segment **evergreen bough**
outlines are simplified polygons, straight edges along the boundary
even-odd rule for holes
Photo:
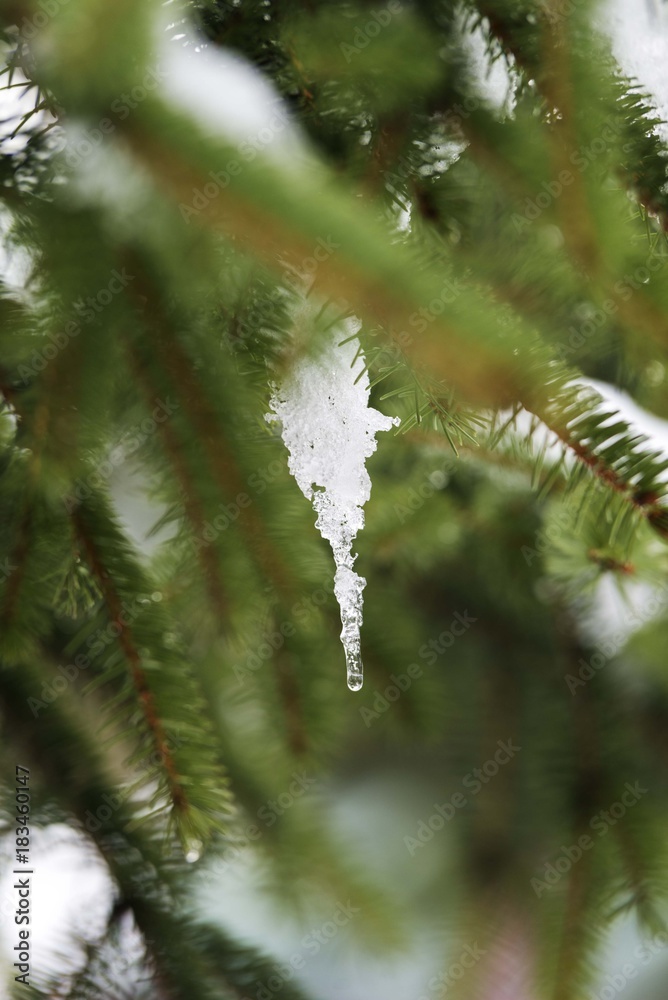
[[[313,895],[350,899],[362,911],[354,930],[361,943],[395,948],[411,939],[411,915],[395,885],[373,879],[336,831],[328,798],[307,795],[248,842],[243,830],[301,771],[322,779],[414,743],[413,768],[435,775],[444,800],[510,735],[522,752],[453,821],[423,907],[447,957],[476,938],[489,954],[452,991],[463,997],[490,997],[495,948],[503,947],[537,997],[580,1000],[594,987],[598,945],[616,915],[633,911],[649,935],[662,931],[666,896],[667,554],[666,456],[593,388],[592,379],[617,385],[652,413],[665,418],[668,353],[668,153],[649,97],[615,62],[591,0],[417,0],[385,4],[202,0],[172,14],[197,24],[210,43],[240,53],[271,79],[293,124],[306,137],[315,159],[305,172],[249,134],[253,154],[205,129],[166,98],[151,60],[155,2],[3,4],[4,86],[34,100],[0,148],[6,238],[29,262],[23,288],[4,280],[0,302],[0,627],[3,811],[13,838],[14,765],[31,766],[33,828],[66,821],[93,845],[113,880],[115,898],[100,939],[85,943],[76,973],[34,966],[30,996],[256,997],[276,963],[198,917],[190,902],[200,874],[218,873],[223,894],[228,860],[244,849],[266,865],[281,909],[298,911]],[[358,561],[368,581],[362,639],[368,680],[358,696],[345,689],[329,555],[287,470],[281,436],[265,422],[272,382],[349,314],[364,320],[360,337],[377,407],[402,420],[371,462],[373,489]],[[552,886],[544,875],[566,845],[576,845],[630,783],[648,791]],[[604,580],[649,596],[600,643],[587,625]],[[150,497],[154,544],[136,541],[119,485],[120,471]],[[473,36],[506,71],[512,102],[493,104],[482,89]],[[454,611],[475,619],[463,638],[448,642]],[[304,995],[292,980],[277,991],[285,999]]]

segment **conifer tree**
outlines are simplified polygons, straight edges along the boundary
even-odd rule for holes
[[[146,0],[6,0],[0,7],[6,116],[0,150],[5,258],[0,304],[0,696],[7,869],[39,878],[38,849],[58,823],[67,825],[107,873],[113,890],[97,934],[78,942],[62,969],[43,963],[25,924],[2,904],[20,960],[3,971],[16,997],[316,998],[308,955],[330,946],[325,926],[389,963],[428,931],[422,996],[583,1000],[639,975],[601,963],[602,945],[629,915],[637,920],[649,956],[665,945],[668,679],[666,660],[667,456],[600,388],[606,382],[656,417],[665,418],[668,353],[668,133],[649,94],[617,63],[606,29],[607,8],[590,0],[302,0],[193,0],[183,7]],[[366,680],[360,692],[347,688],[331,551],[289,468],[279,422],[265,419],[281,386],[345,342],[372,407],[397,421],[367,463],[372,485],[355,566],[366,581],[361,641]],[[257,865],[280,919],[311,930],[294,965],[283,965],[266,942],[211,919],[196,901],[207,884],[224,896],[238,863]],[[366,788],[384,774],[414,782],[412,804],[347,831],[337,817],[338,786]],[[480,64],[503,79],[503,93],[491,93]]]

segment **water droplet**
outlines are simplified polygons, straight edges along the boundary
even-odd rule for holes
[[[191,863],[198,861],[202,853],[202,842],[198,839],[193,837],[188,839],[184,847],[184,854],[186,862]]]
[[[447,484],[448,480],[447,474],[441,470],[435,470],[430,474],[428,478],[432,486],[436,489],[442,489]]]

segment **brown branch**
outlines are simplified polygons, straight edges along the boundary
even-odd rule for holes
[[[205,514],[183,451],[182,443],[168,421],[161,421],[157,426],[166,452],[181,486],[186,514],[191,524],[199,536],[203,536],[205,525]],[[216,612],[224,610],[228,603],[215,552],[209,544],[204,544],[198,548],[197,555],[201,562],[204,578],[212,604]],[[149,405],[153,400],[153,387],[150,383],[146,367],[143,363],[138,350],[133,345],[127,344],[127,351],[138,382],[144,390]]]
[[[7,629],[13,617],[23,581],[25,577],[26,567],[26,562],[30,548],[30,530],[32,522],[33,512],[31,504],[26,502],[24,512],[18,530],[18,537],[9,560],[10,564],[10,574],[8,578],[2,615],[1,626],[3,632]]]
[[[653,492],[639,493],[614,470],[608,466],[600,456],[590,451],[585,445],[573,439],[566,428],[551,419],[543,412],[525,406],[526,409],[541,420],[549,430],[557,436],[560,442],[574,454],[578,461],[585,465],[599,480],[626,500],[643,516],[652,522],[663,517],[668,510],[660,504],[658,495]]]
[[[8,579],[1,621],[3,630],[7,628],[14,614],[26,572],[27,560],[31,545],[30,532],[33,520],[33,507],[30,495],[37,481],[41,462],[41,451],[48,427],[48,409],[45,403],[40,403],[36,408],[34,420],[35,430],[35,446],[28,459],[26,488],[28,492],[24,500],[24,510],[18,529],[17,539],[10,558],[11,575]],[[5,392],[5,399],[9,398]]]
[[[176,809],[184,813],[188,808],[188,801],[171,752],[165,731],[157,710],[153,693],[150,688],[141,661],[141,657],[134,641],[131,630],[122,618],[123,609],[113,582],[100,558],[97,548],[87,529],[78,507],[71,515],[76,533],[87,556],[90,567],[98,583],[113,623],[119,629],[118,640],[130,668],[132,678],[148,728],[151,732],[157,749],[164,763],[171,799]]]
[[[601,804],[604,775],[597,718],[592,690],[587,688],[569,702],[573,728],[572,735],[579,765],[573,790],[573,844],[590,830],[592,809]],[[586,908],[593,892],[592,879],[593,858],[584,851],[582,856],[573,867],[568,877],[566,905],[557,962],[557,976],[553,1000],[568,1000],[572,994],[576,972],[577,951],[582,933],[582,922],[587,919]],[[555,619],[554,632],[564,660],[570,670],[577,672],[580,662],[589,654],[578,639],[576,624],[570,611],[560,601],[553,608]]]
[[[537,408],[530,409],[529,404],[525,402],[522,407],[539,419],[575,457],[578,461],[587,467],[594,476],[619,495],[644,517],[648,520],[654,529],[663,534],[667,532],[666,521],[668,514],[668,508],[661,504],[659,495],[653,492],[638,492],[613,469],[608,466],[601,457],[591,452],[582,444],[571,437],[566,429]],[[490,451],[481,443],[475,448],[465,445],[461,447],[462,453],[479,454],[487,461],[503,466],[516,467],[505,455],[499,454],[496,450]],[[445,447],[446,441],[441,433],[422,430],[412,431],[406,436],[414,439],[428,437],[431,442],[442,441]],[[633,572],[633,567],[627,563],[616,565],[622,572]]]
[[[578,948],[581,955],[584,947],[579,943],[582,936],[581,922],[591,889],[591,858],[584,852],[582,857],[570,873],[568,880],[566,907],[559,946],[559,955],[557,961],[557,976],[552,1000],[571,1000],[574,983],[577,979],[577,964]],[[583,827],[577,823],[573,835],[577,839],[582,833]]]
[[[299,691],[294,672],[287,662],[286,654],[279,652],[272,660],[279,695],[284,709],[289,749],[298,757],[304,755],[308,748],[308,740],[304,729],[300,701]]]

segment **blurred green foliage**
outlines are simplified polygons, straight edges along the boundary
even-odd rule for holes
[[[668,341],[666,151],[649,99],[617,67],[588,2],[392,0],[386,5],[259,0],[200,2],[167,9],[171,35],[204,33],[183,70],[156,45],[159,4],[52,3],[2,4],[5,96],[19,83],[25,105],[0,145],[5,242],[24,263],[24,283],[5,267],[0,304],[0,641],[4,814],[13,816],[13,765],[30,762],[34,828],[65,821],[95,848],[115,887],[102,936],[87,944],[76,975],[34,964],[33,995],[258,997],[274,972],[271,960],[200,918],[193,903],[196,886],[228,887],[234,863],[253,858],[282,918],[320,925],[344,897],[360,910],[348,931],[360,947],[391,954],[411,947],[426,925],[442,970],[475,939],[486,953],[448,995],[494,998],[499,981],[516,995],[578,1000],[597,983],[596,950],[615,916],[632,911],[649,935],[661,931],[665,906],[667,673],[664,665],[667,459],[587,381],[605,379],[663,418]],[[312,512],[289,474],[280,434],[265,421],[271,384],[350,315],[358,315],[375,406],[402,419],[369,462],[373,488],[356,566],[367,579],[363,641],[367,682],[358,696],[346,690],[331,554],[314,529]],[[221,49],[241,54],[270,79],[281,102],[245,134],[221,129],[218,116],[246,93],[226,61],[214,81],[196,69]],[[344,795],[385,778],[412,795],[408,821],[345,836],[336,817]],[[169,87],[189,91],[200,86],[201,115],[187,112]],[[503,73],[501,99],[483,83],[481,65]],[[139,955],[118,968],[131,926]],[[286,977],[273,992],[286,1000],[302,992]],[[620,807],[629,785],[648,789]],[[142,513],[154,522],[148,538],[138,528]],[[519,748],[501,763],[501,741]]]

